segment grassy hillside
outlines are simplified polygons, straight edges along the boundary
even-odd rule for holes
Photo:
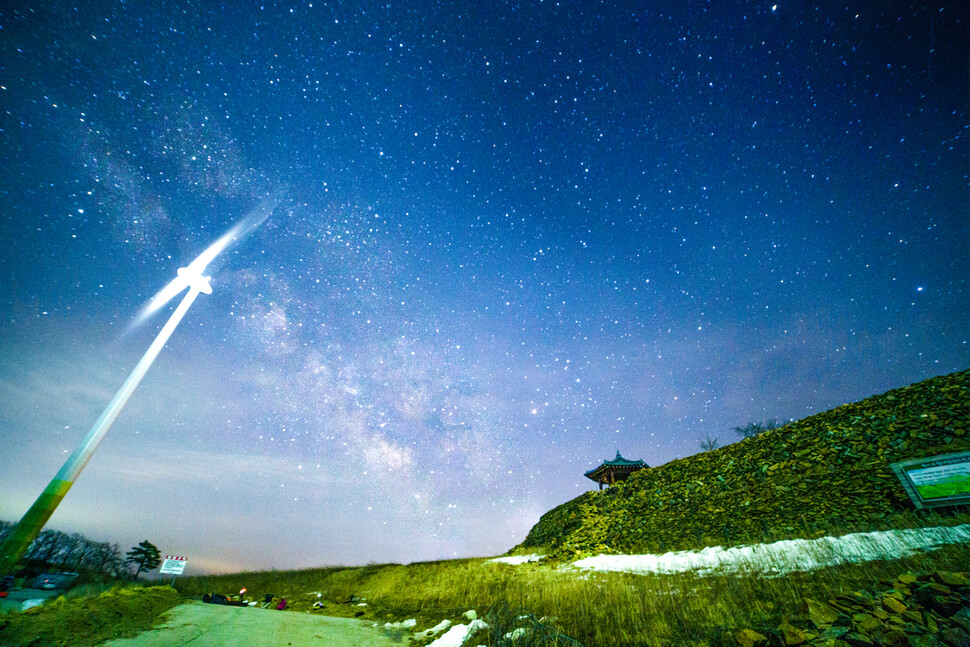
[[[881,530],[922,524],[889,465],[893,462],[970,449],[970,370],[941,376],[808,417],[735,444],[635,473],[626,481],[603,491],[590,491],[544,514],[519,548],[568,558],[595,553],[648,553],[794,538],[811,538],[860,530]]]
[[[32,608],[22,613],[15,612],[0,614],[0,645],[12,647],[40,647],[68,645],[72,647],[86,647],[100,644],[107,640],[123,637],[132,637],[154,625],[164,612],[182,602],[175,590],[165,586],[122,586],[98,593],[95,586],[85,593],[84,587],[73,590],[69,597],[61,596],[43,605]]]

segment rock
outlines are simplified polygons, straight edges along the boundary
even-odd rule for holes
[[[452,624],[450,620],[444,619],[434,627],[415,633],[413,637],[417,640],[423,640],[436,635],[450,628]]]
[[[520,627],[506,633],[503,637],[505,640],[513,642],[523,637],[528,633],[528,629],[524,627]]]
[[[768,640],[767,637],[750,629],[742,629],[735,635],[735,640],[740,647],[761,647],[767,645]]]
[[[885,609],[891,613],[900,614],[907,610],[907,606],[895,597],[889,595],[882,597],[882,604]]]
[[[970,633],[969,633],[958,627],[945,629],[940,632],[940,638],[944,644],[950,647],[970,647]]]
[[[851,619],[845,614],[839,614],[836,620],[833,624],[833,626],[842,627],[851,627],[852,623]]]
[[[932,581],[928,581],[920,584],[915,590],[917,596],[922,592],[927,592],[936,595],[950,596],[954,591],[947,585]]]
[[[922,583],[913,593],[915,600],[924,607],[933,611],[944,617],[950,617],[960,610],[963,605],[960,596],[947,586],[930,581]]]
[[[947,597],[938,596],[931,599],[926,606],[930,609],[936,612],[943,617],[948,618],[961,609],[962,605],[960,598],[955,596]]]
[[[837,610],[826,604],[809,598],[805,598],[805,602],[809,618],[816,628],[821,628],[833,624],[838,618],[840,614]]]
[[[781,635],[785,645],[789,646],[800,645],[808,641],[808,636],[805,631],[794,626],[785,621],[779,625],[778,630]]]
[[[890,647],[903,646],[908,645],[908,637],[904,632],[897,630],[890,630],[879,633],[879,639],[882,644]]]
[[[970,578],[967,573],[942,571],[938,571],[933,574],[933,579],[943,585],[950,587],[970,586]]]
[[[970,608],[965,607],[954,614],[950,619],[954,623],[961,627],[966,631],[970,632]]]
[[[883,626],[879,619],[873,616],[866,616],[857,622],[856,621],[855,626],[864,632],[868,634],[882,628]]]
[[[841,639],[853,647],[874,647],[875,643],[867,636],[858,632],[849,632]]]

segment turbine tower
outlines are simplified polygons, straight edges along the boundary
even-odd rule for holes
[[[209,247],[187,267],[178,269],[177,278],[157,294],[135,320],[135,326],[187,287],[188,291],[124,383],[77,448],[0,546],[0,577],[10,574],[51,516],[97,448],[106,433],[193,302],[200,293],[211,294],[212,290],[208,278],[202,274],[208,264],[227,246],[255,229],[275,207],[276,201],[267,200]]]

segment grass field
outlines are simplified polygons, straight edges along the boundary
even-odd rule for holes
[[[775,627],[804,613],[804,598],[827,599],[858,589],[874,590],[905,572],[954,571],[966,570],[968,546],[956,545],[899,560],[850,564],[772,578],[717,573],[702,577],[692,573],[669,575],[639,575],[586,572],[542,562],[511,566],[482,558],[420,563],[372,565],[352,568],[331,567],[298,571],[273,571],[180,579],[176,586],[186,596],[200,596],[206,592],[235,593],[245,586],[249,599],[260,599],[267,593],[286,597],[295,610],[350,616],[381,622],[418,618],[418,630],[435,625],[444,618],[463,623],[461,613],[472,608],[494,625],[492,645],[502,644],[501,636],[524,614],[548,629],[546,644],[575,644],[554,635],[566,635],[588,647],[612,645],[721,645],[722,636],[734,629]],[[967,523],[970,514],[949,521]]]

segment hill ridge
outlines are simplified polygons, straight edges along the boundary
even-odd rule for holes
[[[602,491],[589,491],[545,513],[517,548],[543,551],[564,559],[596,553],[664,552],[709,546],[768,541],[923,525],[889,465],[893,462],[970,449],[970,369],[922,381],[816,414],[719,449],[675,460],[634,474],[627,480]]]

